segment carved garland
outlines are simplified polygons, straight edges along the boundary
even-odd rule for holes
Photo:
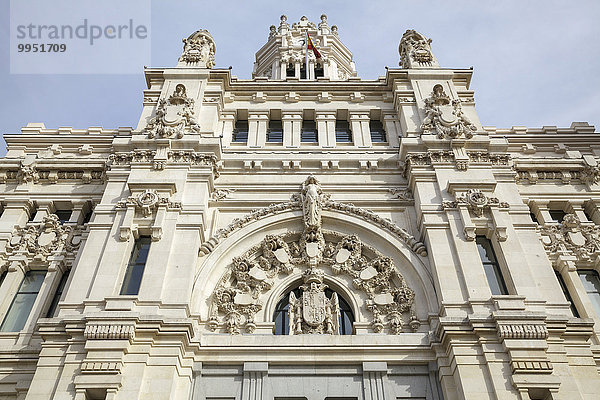
[[[323,194],[317,179],[311,176],[304,182],[300,195],[293,196],[294,201],[256,211],[220,232],[221,238],[259,216],[293,208],[303,208],[304,232],[290,232],[280,235],[267,235],[261,243],[248,250],[240,257],[234,258],[226,274],[220,281],[212,297],[212,309],[208,327],[214,331],[222,324],[229,333],[238,334],[243,325],[249,334],[255,330],[255,315],[262,307],[261,295],[272,288],[274,279],[282,274],[288,275],[295,271],[302,272],[304,282],[302,300],[290,294],[290,334],[311,333],[324,333],[337,334],[337,318],[339,311],[337,296],[327,299],[324,294],[323,278],[327,268],[334,274],[342,274],[351,277],[355,289],[363,291],[367,296],[366,307],[372,314],[371,326],[374,332],[381,332],[386,325],[393,334],[401,333],[405,320],[402,315],[409,313],[409,325],[415,331],[420,324],[413,311],[414,293],[407,285],[390,258],[363,244],[356,235],[346,235],[322,230],[321,213],[326,204],[332,205],[327,195]],[[368,218],[374,218],[380,225],[385,221],[371,212],[348,205],[333,203],[338,208]],[[396,227],[405,240],[411,237],[405,231]]]
[[[567,214],[563,219],[561,224],[544,225],[540,227],[541,240],[547,253],[552,261],[555,261],[559,255],[566,255],[575,256],[578,262],[590,262],[595,261],[600,253],[600,227],[594,224],[582,224],[575,214]]]

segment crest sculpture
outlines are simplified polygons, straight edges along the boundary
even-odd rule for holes
[[[190,35],[187,39],[183,39],[184,47],[183,54],[180,56],[178,66],[188,66],[204,68],[213,68],[215,63],[214,63],[216,48],[213,38],[207,30],[199,30]]]
[[[462,112],[460,100],[456,99],[451,101],[449,97],[444,91],[442,85],[436,84],[433,89],[431,97],[425,99],[425,117],[421,125],[422,134],[428,134],[437,133],[438,138],[443,139],[454,139],[462,137],[468,139],[472,138],[476,128]]]
[[[279,235],[267,235],[261,243],[253,247],[241,256],[234,258],[227,272],[219,282],[213,294],[210,319],[207,324],[210,330],[221,328],[232,334],[240,333],[243,326],[248,334],[256,329],[255,314],[263,308],[264,295],[273,288],[276,279],[282,275],[296,274],[304,282],[299,288],[302,292],[300,297],[292,292],[289,296],[289,331],[291,335],[312,333],[339,334],[339,302],[336,292],[329,298],[325,295],[327,275],[345,275],[351,279],[353,289],[364,294],[364,308],[372,314],[371,326],[374,332],[382,332],[386,327],[390,333],[397,334],[402,332],[406,321],[412,330],[417,330],[420,324],[413,311],[414,291],[410,289],[390,258],[384,256],[376,250],[362,243],[357,235],[346,235],[322,229],[321,210],[332,208],[328,195],[323,193],[318,180],[310,175],[303,184],[300,193],[293,195],[290,204],[302,209],[304,228],[302,232],[289,232]]]
[[[403,68],[422,68],[439,67],[439,66],[431,50],[430,44],[432,40],[426,38],[421,34],[413,30],[407,30],[402,37],[399,46],[400,61],[399,65]]]
[[[149,121],[145,129],[149,138],[182,138],[187,130],[195,132],[199,132],[200,128],[194,116],[194,100],[186,95],[186,87],[182,84],[178,84],[174,92],[167,100],[160,99],[155,116]]]

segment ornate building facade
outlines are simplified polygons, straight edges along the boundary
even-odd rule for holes
[[[176,67],[145,69],[147,83],[139,125],[134,128],[46,129],[43,124],[28,124],[21,133],[4,135],[9,152],[0,162],[1,201],[0,234],[0,399],[69,399],[314,400],[597,399],[600,394],[600,227],[600,141],[592,125],[574,122],[569,128],[552,127],[499,129],[481,126],[469,86],[473,70],[441,68],[426,37],[409,29],[399,41],[399,68],[388,68],[385,76],[374,80],[359,79],[351,54],[325,16],[316,25],[304,17],[291,25],[283,15],[278,26],[271,26],[266,44],[257,52],[252,80],[237,79],[228,69],[214,69],[216,43],[208,31],[200,30],[187,37]],[[320,54],[306,52],[307,31]]]

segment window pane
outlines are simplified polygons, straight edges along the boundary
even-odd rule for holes
[[[61,224],[69,221],[72,214],[72,210],[57,210],[55,213],[55,215],[57,215]]]
[[[151,241],[150,237],[142,236],[136,240],[127,269],[120,294],[123,295],[138,295],[143,274],[149,251]]]
[[[552,219],[557,222],[562,222],[564,217],[567,214],[562,210],[549,210],[549,213]]]
[[[64,288],[69,275],[70,271],[66,271],[61,278],[61,279],[54,295],[50,306],[46,314],[46,318],[51,318],[55,316],[56,309],[64,291]]]
[[[248,136],[248,121],[246,120],[237,120],[235,124],[235,128],[233,134],[233,142],[247,142]]]
[[[0,331],[7,332],[17,332],[23,329],[35,302],[46,273],[45,271],[31,271],[27,272],[11,305],[0,328]]]
[[[490,240],[483,236],[476,236],[476,242],[477,246],[488,282],[493,295],[506,295],[508,292],[498,263]]]
[[[579,270],[578,272],[584,287],[598,317],[600,317],[600,279],[597,272],[594,270]]]
[[[316,143],[318,140],[316,125],[315,120],[303,120],[302,124],[301,135],[301,142],[309,142]]]
[[[386,142],[387,138],[386,139],[386,134],[382,124],[381,121],[373,120],[371,120],[370,123],[371,141],[376,143],[379,142]]]
[[[562,290],[566,300],[570,303],[570,308],[573,315],[573,316],[578,318],[580,316],[577,310],[571,297],[565,282],[561,275],[557,270],[554,271],[560,286]]]

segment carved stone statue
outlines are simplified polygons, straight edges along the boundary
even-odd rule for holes
[[[407,30],[402,37],[399,47],[400,61],[399,65],[403,68],[424,68],[439,67],[431,50],[430,44],[432,40],[426,38],[421,34],[413,30]]]
[[[198,132],[200,128],[194,116],[194,100],[186,96],[186,87],[182,84],[178,84],[174,92],[168,100],[160,99],[155,115],[148,123],[145,129],[149,138],[159,137],[160,138],[180,138],[184,136],[186,129],[191,131]]]
[[[183,53],[179,60],[179,65],[184,66],[193,66],[203,68],[213,68],[216,48],[213,38],[207,30],[200,30],[195,32],[186,39],[183,39],[184,47]]]
[[[321,194],[322,194],[319,183],[314,176],[310,176],[303,184],[302,197],[305,225],[308,227],[315,227],[321,225]]]
[[[459,99],[451,101],[449,96],[445,93],[442,84],[436,84],[430,97],[425,100],[425,116],[422,122],[421,127],[423,134],[437,133],[438,138],[443,139],[455,139],[463,136],[467,139],[472,138],[476,128],[464,114],[461,107],[461,103]]]

